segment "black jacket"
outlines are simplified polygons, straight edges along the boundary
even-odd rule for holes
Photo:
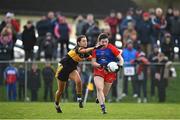
[[[40,76],[40,71],[38,68],[34,73],[32,70],[28,71],[28,83],[27,81],[28,85],[27,85],[30,90],[38,90],[41,86],[41,76],[40,78],[41,74]]]
[[[12,57],[13,43],[10,43],[6,45],[3,45],[1,42],[0,45],[0,61],[3,60],[1,61],[6,60],[12,60],[13,58]]]
[[[28,29],[25,25],[24,27],[24,31],[22,33],[22,39],[24,47],[24,50],[32,50],[36,42],[35,31],[35,29],[33,25],[31,28]]]
[[[54,77],[55,73],[54,75],[54,70],[50,67],[46,67],[42,69],[44,70],[42,72],[44,83],[47,85],[52,85],[52,84]]]
[[[180,17],[172,17],[171,20],[170,26],[171,34],[174,35],[179,36],[180,34]]]

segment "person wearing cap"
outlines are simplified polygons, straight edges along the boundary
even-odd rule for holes
[[[152,24],[150,18],[150,14],[148,12],[144,12],[142,15],[142,19],[139,23],[137,31],[138,31],[138,38],[140,41],[142,50],[146,53],[144,54],[150,55],[152,47],[151,45],[152,41],[151,39],[152,29]]]
[[[92,64],[94,68],[93,70],[94,72],[94,81],[96,88],[97,92],[97,96],[96,103],[99,103],[103,114],[105,114],[107,113],[105,105],[105,98],[108,94],[112,85],[113,81],[117,80],[116,79],[117,73],[120,68],[120,66],[123,66],[124,61],[121,55],[122,53],[122,52],[118,50],[115,46],[110,43],[109,42],[109,37],[107,34],[103,33],[101,33],[98,37],[98,44],[104,46],[100,49],[94,50],[92,54]],[[111,72],[107,70],[107,64],[111,62],[117,62],[119,67],[117,71],[115,72]]]

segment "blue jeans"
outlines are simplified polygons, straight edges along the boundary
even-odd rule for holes
[[[7,84],[6,88],[7,90],[7,99],[11,101],[12,101],[16,100],[17,94],[16,87],[16,83],[12,83],[14,84]]]

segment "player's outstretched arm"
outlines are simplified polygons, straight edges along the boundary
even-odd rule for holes
[[[95,49],[99,49],[103,47],[103,45],[98,45],[94,47],[84,48],[79,49],[79,51],[77,52],[82,53],[87,53]]]

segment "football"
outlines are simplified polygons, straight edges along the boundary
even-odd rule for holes
[[[109,64],[108,62],[107,68],[108,66],[108,71],[111,72],[117,72],[117,71],[119,68],[118,64],[115,62],[110,62]]]

